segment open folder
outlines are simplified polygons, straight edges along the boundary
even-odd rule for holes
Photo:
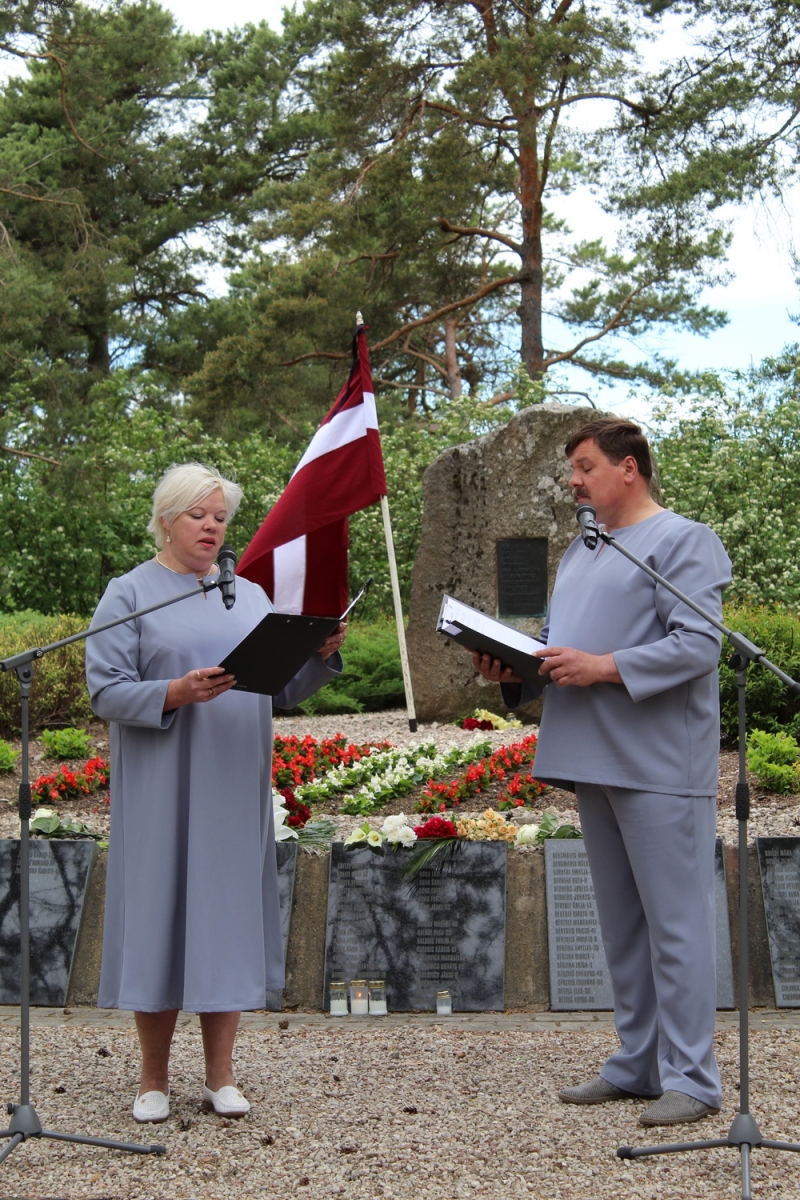
[[[526,634],[489,616],[477,609],[444,594],[437,623],[436,630],[453,639],[470,651],[477,650],[481,653],[499,659],[522,679],[535,681],[543,686],[550,680],[539,675],[542,660],[532,657],[532,652],[546,644],[542,640]]]
[[[280,693],[308,660],[334,632],[373,583],[371,576],[364,587],[340,617],[321,617],[271,612],[233,649],[219,665],[227,672],[236,675],[236,681],[232,689],[273,696]]]

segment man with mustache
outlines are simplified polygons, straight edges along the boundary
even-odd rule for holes
[[[559,1092],[565,1103],[598,1104],[632,1097],[654,1099],[638,1120],[646,1126],[694,1122],[720,1109],[722,1089],[713,1050],[716,1003],[714,865],[719,739],[718,661],[721,641],[719,632],[602,540],[592,552],[577,537],[559,566],[542,638],[542,685],[547,684],[533,775],[538,779],[576,792],[612,985],[620,1046],[595,1078]],[[634,422],[601,416],[578,431],[564,448],[573,468],[569,483],[577,502],[591,504],[600,523],[622,544],[702,606],[721,617],[722,593],[731,580],[731,563],[718,537],[707,527],[662,508],[651,496],[652,464],[647,440]],[[541,688],[522,682],[498,660],[474,654],[475,668],[486,678],[502,684],[505,703],[512,709],[533,699]]]

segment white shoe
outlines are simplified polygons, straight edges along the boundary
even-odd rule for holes
[[[168,1119],[170,1114],[169,1107],[169,1092],[165,1094],[156,1090],[152,1090],[140,1095],[138,1091],[133,1106],[133,1118],[140,1123],[162,1123]]]
[[[238,1088],[232,1085],[225,1086],[215,1092],[210,1089],[204,1083],[203,1090],[203,1099],[206,1107],[211,1108],[218,1114],[233,1117],[243,1116],[250,1111],[250,1104]]]

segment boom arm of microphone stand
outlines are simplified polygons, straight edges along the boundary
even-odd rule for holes
[[[0,661],[0,670],[6,672],[15,671],[42,657],[49,652],[115,627],[152,612],[197,595],[209,592],[219,586],[216,580],[208,582],[199,579],[198,587],[144,608],[132,612],[98,626],[86,629],[42,647],[35,647]]]
[[[613,547],[636,565],[655,581],[668,590],[680,600],[705,619],[725,636],[737,652],[750,661],[758,663],[769,670],[794,692],[800,694],[800,683],[784,672],[767,658],[764,652],[742,634],[732,630],[655,571],[601,528],[598,533],[602,540]]]

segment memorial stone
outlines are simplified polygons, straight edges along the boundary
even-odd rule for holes
[[[761,878],[776,1007],[800,1008],[800,838],[788,837],[756,838],[756,845]]]
[[[62,1006],[65,1002],[87,887],[97,848],[93,840],[46,840],[30,839],[30,1004],[51,1007]],[[0,1004],[20,1004],[20,840],[0,840]]]
[[[343,843],[333,843],[331,856],[326,947],[324,1007],[328,1008],[328,991],[331,979],[376,978],[385,979],[389,1011],[435,1011],[437,991],[448,989],[451,994],[454,1011],[503,1010],[504,1004],[506,844],[486,842],[460,844],[456,853],[439,864],[423,869],[411,884],[402,879],[408,863],[408,852],[401,850],[377,856],[367,848],[345,849]]]
[[[407,639],[417,715],[423,721],[453,719],[479,706],[503,712],[499,687],[476,676],[469,653],[435,631],[442,596],[445,592],[530,634],[538,634],[560,559],[576,535],[575,504],[565,482],[570,468],[563,449],[570,436],[598,414],[594,409],[549,402],[524,409],[502,427],[478,439],[446,451],[426,470],[423,480],[424,508],[420,544],[413,571]]]
[[[549,839],[545,843],[546,887],[551,999],[551,1008],[555,1011],[586,1010],[609,1010],[613,1008],[611,986],[602,943],[593,887],[583,840],[573,839],[565,840]],[[717,1008],[733,1009],[733,981],[727,896],[721,839],[717,839],[715,858],[716,930],[717,952]]]
[[[281,932],[284,959],[285,963],[290,929],[291,913],[298,848],[297,842],[293,839],[286,839],[275,843],[277,863]],[[283,991],[267,991],[265,1007],[268,1011],[280,1011],[282,1006]]]

